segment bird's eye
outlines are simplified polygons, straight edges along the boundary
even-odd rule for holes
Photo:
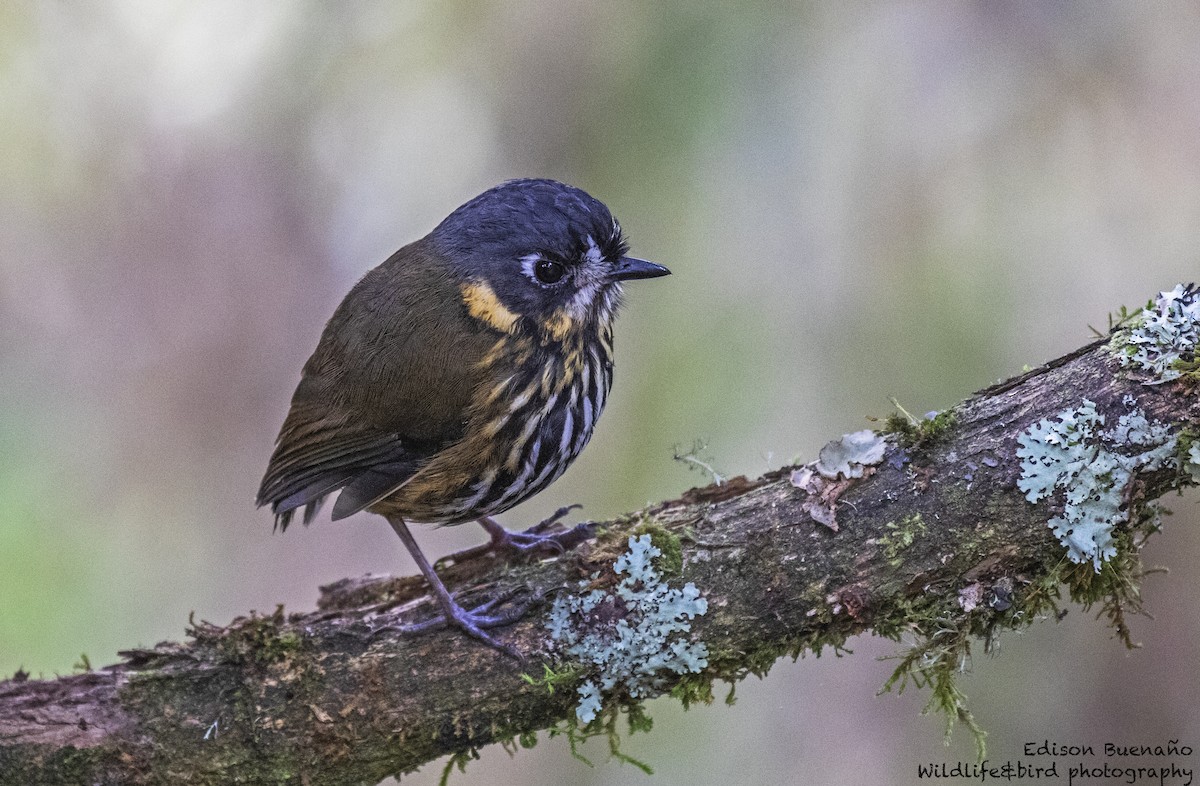
[[[562,279],[566,273],[566,267],[561,263],[553,260],[543,259],[539,259],[535,266],[534,272],[538,280],[542,283],[547,285],[551,285],[556,283]]]

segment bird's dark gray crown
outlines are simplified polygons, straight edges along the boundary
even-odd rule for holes
[[[506,305],[524,315],[538,314],[563,302],[574,289],[570,280],[561,287],[539,287],[529,276],[529,259],[533,254],[571,267],[571,273],[589,261],[595,266],[597,250],[605,266],[615,266],[627,249],[619,226],[605,204],[577,188],[549,179],[524,179],[508,181],[488,190],[456,209],[431,232],[430,239],[465,278],[486,280]]]

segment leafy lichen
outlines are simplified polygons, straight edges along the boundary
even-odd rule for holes
[[[575,711],[579,721],[587,725],[600,714],[604,696],[616,693],[636,699],[657,695],[667,688],[668,676],[697,673],[707,665],[707,646],[702,642],[692,643],[682,636],[691,630],[691,619],[707,613],[707,602],[692,582],[677,590],[664,583],[652,562],[663,554],[648,534],[628,538],[628,551],[613,563],[613,571],[624,578],[610,591],[595,589],[583,594],[556,598],[547,624],[552,640],[566,653],[591,667],[597,675],[578,686],[579,702]],[[583,581],[579,587],[584,590],[590,585]]]
[[[655,559],[656,568],[662,576],[673,577],[681,575],[683,568],[683,552],[681,540],[679,536],[652,519],[647,519],[633,528],[630,533],[635,536],[648,535],[651,539],[652,545],[661,552]]]
[[[1016,452],[1021,461],[1021,475],[1017,484],[1029,502],[1035,503],[1059,490],[1063,492],[1063,513],[1050,519],[1049,524],[1068,551],[1069,558],[1075,562],[1091,561],[1096,571],[1100,571],[1101,563],[1115,555],[1114,528],[1130,520],[1126,492],[1135,474],[1176,466],[1176,440],[1168,425],[1147,420],[1130,395],[1124,402],[1129,411],[1120,417],[1116,426],[1105,430],[1105,417],[1091,400],[1084,399],[1079,408],[1064,410],[1053,419],[1044,419],[1029,427],[1018,439],[1020,446]]]
[[[1160,293],[1113,341],[1113,347],[1124,366],[1148,373],[1151,377],[1145,384],[1158,384],[1186,377],[1200,378],[1200,362],[1197,358],[1197,352],[1200,347],[1200,292],[1194,284],[1178,284],[1172,290]]]
[[[1200,440],[1193,440],[1184,453],[1184,464],[1183,469],[1189,476],[1191,482],[1196,483],[1200,483]]]
[[[867,429],[843,435],[841,438],[829,442],[820,450],[818,460],[815,465],[816,470],[823,476],[830,479],[836,479],[840,476],[846,478],[859,478],[864,476],[867,467],[879,464],[882,460],[887,444],[885,440],[873,431]]]

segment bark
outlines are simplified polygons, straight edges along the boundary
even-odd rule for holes
[[[1200,427],[1200,399],[1189,380],[1149,386],[1120,372],[1104,341],[976,394],[954,409],[942,432],[892,437],[884,460],[859,480],[825,482],[816,496],[794,485],[791,466],[757,479],[736,478],[594,527],[596,536],[561,557],[514,565],[484,553],[442,569],[447,582],[465,601],[512,591],[538,599],[521,621],[496,633],[527,656],[524,665],[447,629],[406,636],[385,626],[429,618],[434,610],[419,578],[345,580],[324,589],[316,612],[238,618],[227,626],[193,623],[188,641],[125,652],[119,664],[46,682],[17,678],[0,683],[0,784],[371,784],[442,757],[560,724],[570,727],[584,669],[570,669],[548,639],[546,621],[554,593],[579,591],[579,581],[598,573],[594,586],[613,584],[612,561],[625,550],[630,533],[647,533],[668,551],[677,544],[683,562],[670,583],[693,582],[708,600],[708,612],[694,621],[690,636],[708,646],[709,664],[702,674],[671,678],[684,699],[705,699],[713,681],[764,672],[781,656],[843,643],[847,637],[869,630],[896,638],[904,630],[927,638],[950,629],[955,646],[1047,613],[1061,581],[1084,600],[1108,599],[1118,624],[1122,599],[1135,601],[1137,538],[1124,535],[1110,578],[1064,560],[1064,548],[1046,525],[1060,501],[1029,503],[1018,489],[1017,436],[1033,423],[1090,399],[1114,420],[1131,394],[1149,417],[1195,433]],[[1132,528],[1145,522],[1144,505],[1179,485],[1179,472],[1160,471],[1139,477],[1126,490]],[[933,683],[935,700],[953,705],[953,691],[935,671],[907,673],[910,678]],[[552,691],[520,676],[542,677],[544,664],[565,675]],[[610,695],[604,720],[631,703]]]

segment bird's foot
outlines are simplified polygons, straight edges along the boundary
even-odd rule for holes
[[[374,636],[385,631],[393,631],[403,635],[416,634],[453,625],[477,640],[524,663],[524,655],[512,645],[503,644],[487,633],[487,629],[509,625],[521,619],[539,598],[531,596],[498,613],[491,613],[498,606],[509,600],[518,593],[515,589],[493,597],[470,609],[466,609],[453,600],[447,605],[443,605],[442,614],[418,623],[384,625],[372,630],[370,635]]]
[[[510,531],[490,517],[480,518],[479,522],[491,537],[489,549],[499,552],[506,551],[518,554],[526,554],[538,551],[549,551],[556,554],[560,554],[577,546],[591,536],[592,527],[591,523],[581,523],[570,529],[560,529],[550,532],[568,513],[582,506],[575,504],[560,508],[547,518],[525,531]]]
[[[574,548],[592,536],[594,524],[581,523],[570,529],[562,529],[552,532],[546,532],[557,525],[562,518],[581,505],[574,504],[560,508],[547,518],[525,531],[512,531],[505,528],[491,517],[481,517],[478,521],[491,537],[488,543],[466,549],[443,557],[437,563],[437,567],[445,567],[451,564],[460,564],[472,558],[491,552],[499,554],[524,555],[538,552],[563,553]]]

